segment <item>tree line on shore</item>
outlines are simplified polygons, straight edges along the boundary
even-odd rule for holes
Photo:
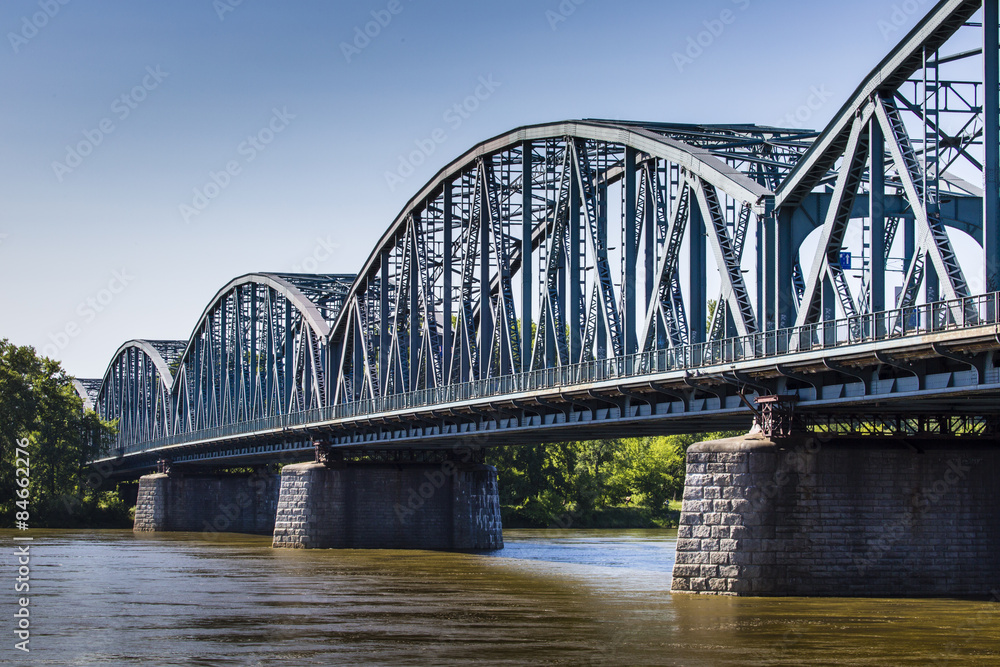
[[[128,509],[115,490],[103,489],[103,480],[86,465],[108,446],[115,434],[114,426],[102,420],[92,411],[84,411],[84,405],[73,385],[73,380],[56,361],[38,355],[32,347],[12,345],[7,339],[0,339],[0,513],[4,528],[9,528],[26,516],[24,524],[32,528],[119,525],[128,517]]]
[[[686,452],[689,446],[699,441],[731,436],[736,433],[705,434],[603,439],[532,446],[503,447],[492,450],[487,454],[487,461],[498,469],[500,499],[504,525],[508,527],[593,528],[631,528],[675,526],[679,517],[678,504],[683,492],[686,467]]]

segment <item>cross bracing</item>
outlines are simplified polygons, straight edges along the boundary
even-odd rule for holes
[[[443,168],[400,210],[356,275],[255,274],[238,279],[219,292],[180,352],[160,352],[169,370],[167,439],[276,420],[292,423],[305,414],[353,416],[338,434],[344,444],[362,442],[374,432],[419,433],[448,414],[457,435],[464,431],[451,403],[434,404],[471,387],[540,386],[524,378],[544,378],[545,395],[492,402],[481,392],[467,408],[469,422],[520,425],[603,410],[623,420],[641,403],[683,420],[695,409],[747,412],[745,395],[790,391],[819,402],[827,387],[859,379],[862,392],[909,390],[911,375],[917,392],[932,391],[941,364],[976,369],[948,376],[949,383],[985,382],[995,367],[980,330],[997,319],[992,295],[1000,289],[1000,242],[997,185],[1000,143],[996,2],[943,0],[883,59],[821,132],[743,124],[708,125],[602,120],[567,121],[519,128],[476,145]],[[966,350],[961,337],[927,347],[919,362],[889,342],[930,332],[975,330],[976,344]],[[393,427],[355,421],[379,406],[414,406],[415,396],[430,402]],[[824,351],[848,345],[879,347],[865,362],[832,361]],[[594,388],[584,368],[629,378],[621,386]],[[766,371],[745,360],[776,357]],[[984,45],[969,51],[970,34]],[[730,368],[705,371],[723,359]],[[797,354],[795,365],[777,358]]]

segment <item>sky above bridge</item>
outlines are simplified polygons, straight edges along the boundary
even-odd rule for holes
[[[257,271],[351,273],[357,270],[403,204],[440,168],[476,143],[517,126],[573,118],[601,118],[822,128],[864,76],[933,4],[925,0],[845,0],[835,3],[752,0],[681,2],[570,0],[488,2],[192,0],[173,2],[122,0],[5,0],[0,6],[0,86],[0,192],[0,338],[34,346],[80,377],[101,377],[117,346],[131,338],[186,339],[214,293],[236,275]]]

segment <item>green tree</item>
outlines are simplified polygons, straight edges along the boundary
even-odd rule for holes
[[[113,426],[103,421],[92,411],[84,412],[82,399],[76,394],[72,380],[56,361],[38,356],[32,347],[17,347],[3,338],[0,342],[0,471],[0,511],[9,526],[15,507],[16,492],[15,463],[18,441],[29,455],[30,526],[63,524],[74,519],[73,512],[91,511],[103,498],[86,486],[87,462],[102,453],[114,434]],[[79,503],[65,503],[67,497],[84,500]]]
[[[664,520],[669,513],[668,502],[683,495],[687,450],[694,442],[732,436],[738,433],[714,433],[708,434],[611,439],[532,446],[497,448],[489,451],[487,461],[498,468],[501,504],[505,511],[505,521],[512,517],[536,526],[567,525],[566,518],[574,525],[600,525],[602,511],[620,507],[645,508],[646,516]]]

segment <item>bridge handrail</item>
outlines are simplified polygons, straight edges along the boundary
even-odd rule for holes
[[[498,396],[676,371],[702,368],[743,361],[866,343],[997,323],[1000,312],[1000,292],[931,303],[737,337],[555,367],[378,397],[182,433],[114,450],[119,456],[197,441],[227,438],[256,432],[295,428],[313,424]]]

